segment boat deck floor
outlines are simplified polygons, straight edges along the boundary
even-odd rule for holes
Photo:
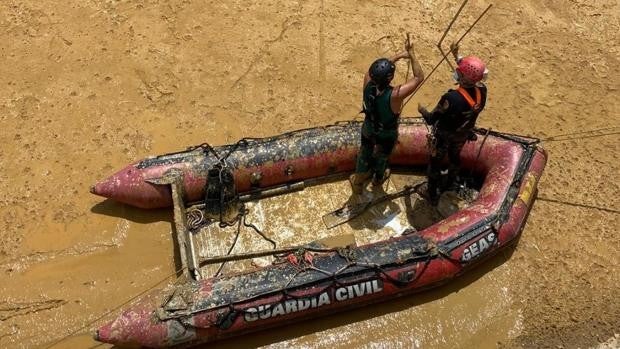
[[[322,220],[322,216],[341,207],[347,202],[354,203],[358,200],[368,200],[399,191],[406,185],[411,185],[424,181],[426,177],[410,175],[393,175],[380,188],[369,185],[362,198],[352,198],[349,182],[345,180],[307,188],[302,191],[246,203],[247,213],[246,222],[253,224],[280,247],[301,245],[318,240],[329,247],[346,246],[353,235],[358,246],[398,236],[411,227],[421,230],[453,213],[464,203],[449,192],[443,194],[437,210],[417,195],[406,196],[378,204],[368,209],[361,215],[348,222],[328,230]],[[269,249],[274,246],[264,239],[252,229],[242,225],[237,235],[237,224],[223,229],[214,223],[202,228],[195,236],[196,250],[199,258],[227,255],[232,246],[231,254]],[[275,260],[270,256],[228,263],[223,266],[216,264],[203,266],[200,271],[203,276],[212,276],[221,268],[221,274],[245,271],[255,267],[269,265]]]

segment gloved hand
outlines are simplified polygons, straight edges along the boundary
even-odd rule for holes
[[[432,125],[433,124],[431,119],[431,115],[429,112],[428,114],[424,114],[423,117],[423,118],[428,125]]]
[[[459,46],[456,42],[452,42],[450,45],[450,51],[453,55],[455,59],[457,62],[458,63]]]
[[[418,110],[421,115],[427,124],[431,124],[431,119],[430,121],[431,114],[425,107],[420,104],[418,104]]]
[[[468,136],[468,141],[476,141],[478,138],[476,134],[472,131],[471,131]]]

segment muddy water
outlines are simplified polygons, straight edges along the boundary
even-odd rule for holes
[[[426,71],[439,59],[434,45],[459,4],[451,1],[393,1],[387,4],[370,1],[205,2],[187,1],[6,1],[0,2],[0,146],[0,347],[41,347],[85,326],[118,305],[169,276],[175,269],[169,211],[147,212],[101,200],[88,194],[88,186],[131,161],[205,142],[224,145],[245,136],[260,137],[355,117],[359,109],[359,89],[363,73],[372,59],[398,50],[406,32],[411,32]],[[610,127],[619,127],[619,6],[618,1],[525,1],[499,2],[463,43],[463,53],[477,53],[490,63],[489,104],[479,120],[480,126],[543,137],[606,128],[594,138],[579,138],[544,143],[551,156],[538,192],[541,198],[583,204],[578,206],[538,200],[517,248],[445,287],[401,300],[221,343],[225,346],[382,347],[588,347],[607,341],[620,331],[620,254],[618,213],[593,208],[620,209],[618,137]],[[275,226],[290,228],[269,232],[287,242],[318,238],[287,220],[291,215],[304,215],[303,209],[292,211],[261,203]],[[405,109],[405,115],[414,115],[416,102],[431,105],[450,84],[449,71],[443,66]],[[454,30],[460,34],[487,3],[471,0]],[[319,192],[306,191],[289,200],[308,200],[319,209],[338,206]],[[87,347],[96,344],[86,337],[74,337],[56,347]],[[407,66],[399,63],[396,80],[402,81]],[[248,233],[244,244],[261,243]]]

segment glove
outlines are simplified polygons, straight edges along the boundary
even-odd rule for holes
[[[431,113],[424,107],[420,104],[418,104],[418,110],[421,115],[427,124],[431,124],[431,122],[430,117],[431,119]]]
[[[478,139],[477,135],[473,132],[470,132],[468,136],[468,141],[476,141]]]
[[[426,123],[430,125],[432,124],[431,115],[430,113],[427,113],[422,115],[424,120],[425,120]]]

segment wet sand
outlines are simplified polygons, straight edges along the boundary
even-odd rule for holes
[[[145,211],[103,200],[88,193],[88,186],[134,160],[206,142],[216,145],[233,142],[245,136],[258,137],[354,118],[359,110],[361,77],[373,59],[399,51],[406,32],[411,32],[418,54],[427,73],[440,57],[434,45],[460,4],[452,1],[400,1],[282,2],[112,1],[66,2],[9,0],[0,3],[0,57],[0,126],[0,347],[46,347],[175,272],[169,210]],[[404,299],[220,343],[215,347],[427,347],[585,348],[608,342],[620,329],[620,222],[618,214],[586,206],[620,209],[618,128],[619,124],[620,5],[616,0],[574,1],[525,1],[499,1],[462,44],[462,54],[474,53],[488,60],[490,97],[478,126],[542,137],[606,128],[606,136],[586,138],[579,134],[544,143],[550,158],[539,188],[539,196],[517,248],[490,261],[472,273],[444,287]],[[443,65],[407,106],[403,115],[415,115],[417,102],[432,106],[451,82],[448,67]],[[488,3],[471,0],[449,38],[459,36]],[[97,344],[87,337],[78,336],[57,344],[58,348],[90,347]],[[396,81],[403,80],[407,65],[399,63]],[[585,205],[573,206],[550,201],[543,198]],[[316,195],[317,206],[330,199]],[[314,236],[297,236],[304,241],[314,240]],[[276,224],[287,224],[284,214]]]

